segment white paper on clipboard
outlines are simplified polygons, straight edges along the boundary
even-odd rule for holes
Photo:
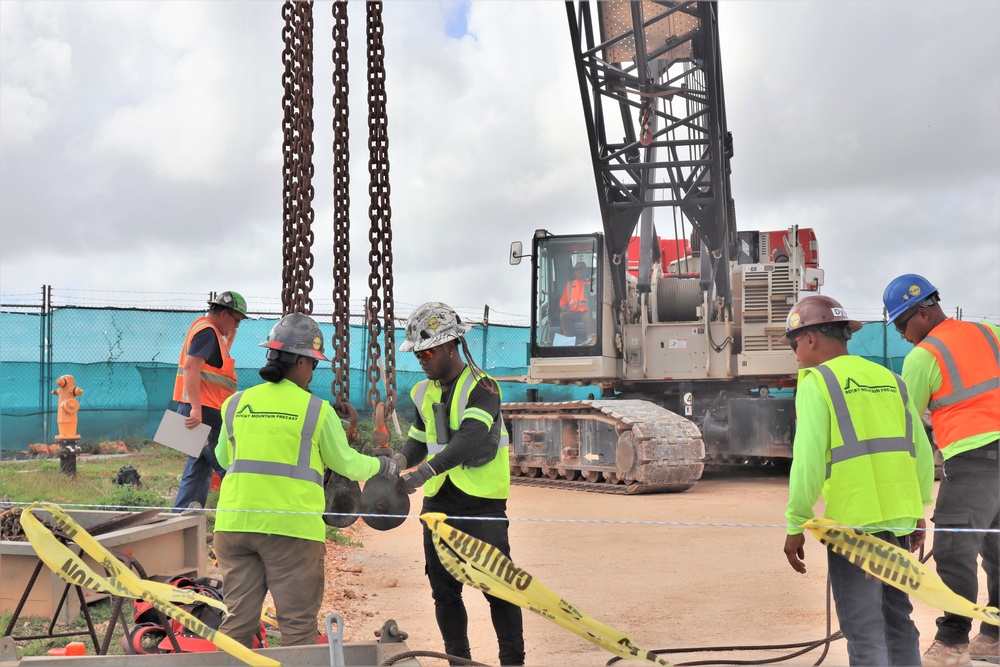
[[[203,423],[192,429],[188,429],[185,425],[186,417],[174,411],[166,410],[153,440],[157,443],[185,453],[191,456],[198,457],[207,441],[211,427]]]

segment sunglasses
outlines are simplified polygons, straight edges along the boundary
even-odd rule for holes
[[[426,349],[413,352],[415,356],[418,360],[424,360],[422,361],[430,360],[434,355],[436,347],[432,348]]]
[[[797,350],[799,337],[789,338],[789,345],[791,349],[793,352]]]
[[[919,312],[919,308],[916,308],[909,316],[904,319],[899,319],[893,324],[898,333],[905,334],[909,323],[917,314]]]
[[[320,360],[315,358],[311,358],[313,371],[317,368],[320,361]]]

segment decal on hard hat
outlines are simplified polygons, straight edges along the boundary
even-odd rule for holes
[[[505,557],[496,547],[462,532],[444,523],[448,516],[438,513],[425,513],[419,517],[432,532],[432,540],[441,563],[449,573],[459,581],[526,609],[550,620],[600,647],[625,659],[637,659],[669,667],[670,663],[651,652],[637,647],[629,636],[588,616]]]
[[[312,345],[314,350],[319,350],[322,346],[322,341],[320,336],[315,336],[317,337],[314,337]]]
[[[799,313],[793,313],[789,320],[789,328],[795,328],[799,326],[801,321],[801,317]]]
[[[869,574],[935,608],[968,617],[976,618],[994,625],[1000,625],[1000,608],[977,605],[951,591],[938,575],[906,550],[873,537],[861,531],[824,518],[815,517],[809,520],[801,527],[811,532],[819,541]]]
[[[831,310],[832,314],[837,317],[841,317],[848,318],[846,311],[842,308],[833,307]]]
[[[919,285],[914,285],[909,286],[908,293],[905,297],[904,295],[904,300],[917,297],[921,294],[921,289]]]
[[[436,331],[436,330],[441,324],[439,320],[436,316],[431,316],[427,322],[427,328],[432,331]]]

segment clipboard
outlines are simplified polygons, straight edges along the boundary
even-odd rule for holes
[[[199,457],[206,442],[212,427],[203,423],[193,429],[188,429],[185,425],[186,417],[174,411],[166,410],[155,435],[152,439],[157,443],[187,454],[194,457]]]

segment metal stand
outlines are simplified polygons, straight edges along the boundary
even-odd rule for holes
[[[124,631],[128,633],[128,624],[122,609],[124,597],[111,596],[114,602],[111,616],[105,636],[100,642],[81,586],[67,583],[45,634],[16,636],[12,633],[30,593],[45,564],[39,560],[31,576],[2,636],[17,641],[76,636],[89,636],[98,655],[106,655],[118,621],[120,620]],[[71,588],[75,590],[87,628],[83,630],[67,632],[54,632],[56,623]],[[141,578],[146,578],[145,572],[136,560],[123,554],[110,552],[128,568],[135,569]],[[66,544],[70,541],[65,535],[55,534],[60,541]],[[110,574],[105,567],[105,574]],[[73,458],[75,465],[75,454]]]

